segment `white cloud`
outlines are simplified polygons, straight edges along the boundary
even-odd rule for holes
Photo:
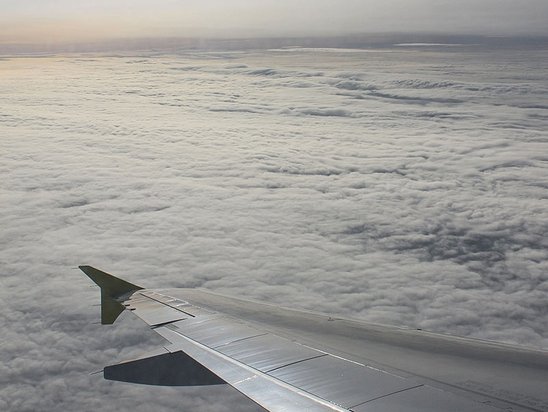
[[[98,292],[74,266],[89,263],[149,287],[195,286],[374,321],[546,347],[548,281],[546,131],[546,83],[544,55],[525,51],[520,57],[501,51],[485,54],[462,51],[441,52],[343,53],[310,50],[261,53],[193,53],[166,56],[9,59],[1,61],[3,98],[0,113],[1,156],[0,251],[1,272],[0,305],[4,338],[0,355],[0,406],[4,410],[94,410],[100,405],[139,410],[183,408],[218,411],[254,407],[224,388],[212,392],[109,384],[88,372],[155,348],[161,342],[127,314],[114,328],[91,324],[98,320]]]

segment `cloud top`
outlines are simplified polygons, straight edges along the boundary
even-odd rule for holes
[[[107,403],[117,410],[257,410],[240,396],[220,388],[213,392],[107,384],[100,375],[87,375],[103,366],[140,355],[162,344],[139,320],[124,312],[115,327],[100,327],[98,290],[75,266],[89,263],[144,287],[199,287],[278,304],[396,325],[548,348],[548,207],[547,72],[547,53],[535,51],[481,50],[418,47],[374,51],[296,50],[257,52],[189,52],[178,54],[80,55],[1,59],[0,162],[0,324],[3,339],[0,354],[0,409],[10,411],[96,410]]]

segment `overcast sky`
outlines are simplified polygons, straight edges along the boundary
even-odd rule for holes
[[[186,36],[248,36],[340,34],[352,32],[424,31],[491,34],[548,34],[548,0],[373,0],[263,0],[259,1],[245,0],[158,0],[96,0],[92,2],[65,0],[0,0],[0,42],[6,43],[23,42],[80,41],[115,37]]]

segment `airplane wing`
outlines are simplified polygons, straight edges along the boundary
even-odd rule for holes
[[[268,411],[432,412],[436,411],[473,412],[528,411],[548,411],[548,352],[516,346],[430,333],[425,331],[390,327],[282,308],[267,304],[223,296],[196,289],[145,289],[88,266],[79,266],[101,289],[102,323],[111,325],[124,309],[131,311],[170,343],[151,356],[105,367],[103,371],[105,379],[155,385],[187,386],[229,384]]]

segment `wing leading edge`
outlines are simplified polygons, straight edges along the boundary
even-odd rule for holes
[[[326,316],[288,310],[263,304],[225,297],[194,289],[154,290],[145,289],[85,265],[81,269],[101,287],[102,307],[105,302],[109,309],[102,309],[103,323],[112,323],[124,308],[130,310],[170,343],[159,355],[107,367],[103,371],[106,379],[148,384],[186,386],[228,383],[261,406],[272,411],[344,411],[367,412],[410,411],[548,411],[548,399],[543,399],[542,390],[548,381],[548,353],[432,334],[419,334],[400,329],[330,318]],[[520,376],[519,392],[508,391],[508,384]],[[520,393],[525,386],[530,393]]]

